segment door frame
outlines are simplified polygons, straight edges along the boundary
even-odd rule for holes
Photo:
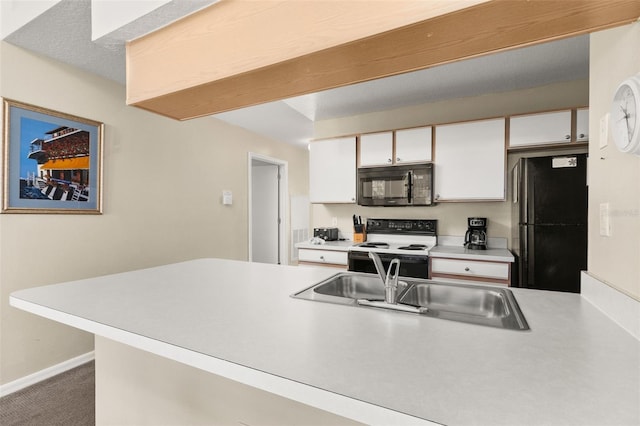
[[[280,242],[279,247],[279,264],[288,266],[289,262],[288,254],[289,250],[289,239],[286,238],[288,227],[287,201],[289,197],[288,186],[288,162],[283,160],[278,159],[249,151],[248,156],[248,198],[247,202],[248,208],[248,261],[252,262],[253,232],[252,220],[253,216],[252,195],[252,166],[253,160],[269,163],[278,166],[278,172],[280,176],[279,183],[279,199],[278,204],[279,208],[280,224],[278,233]]]

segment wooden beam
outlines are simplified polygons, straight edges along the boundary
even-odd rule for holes
[[[630,23],[640,18],[640,0],[528,0],[493,0],[475,6],[304,55],[248,71],[148,98],[131,101],[132,105],[169,117],[181,120],[203,116],[258,104],[417,70],[492,53],[578,35]],[[128,86],[134,82],[128,79]]]
[[[128,71],[128,101],[134,102],[234,76],[391,30],[484,2],[488,0],[286,0],[224,0],[153,33],[130,42],[127,47]]]

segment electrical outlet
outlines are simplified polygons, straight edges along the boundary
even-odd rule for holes
[[[338,225],[338,218],[336,217],[332,217],[332,225],[330,226],[335,227],[339,226]]]

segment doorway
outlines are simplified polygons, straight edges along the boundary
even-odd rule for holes
[[[287,182],[288,174],[287,162],[254,153],[249,153],[249,158],[248,225],[249,232],[248,257],[249,261],[274,264],[288,264],[287,255],[288,247],[286,237],[286,201],[288,197],[288,186]]]

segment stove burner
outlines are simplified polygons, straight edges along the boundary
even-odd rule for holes
[[[409,246],[405,246],[397,248],[400,250],[424,250],[428,247],[426,245],[422,244],[410,244]]]
[[[366,242],[358,245],[358,247],[371,248],[388,248],[389,246],[389,244],[388,243],[380,242]]]

